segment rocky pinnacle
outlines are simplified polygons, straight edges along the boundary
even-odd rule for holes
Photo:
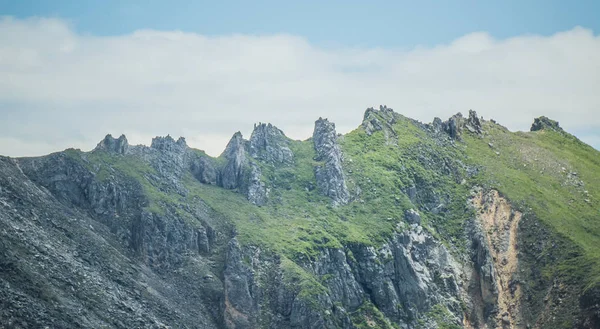
[[[323,165],[315,167],[315,174],[319,190],[325,195],[333,199],[334,204],[346,204],[349,200],[349,194],[344,177],[342,165],[342,153],[337,141],[337,136],[334,123],[330,122],[326,119],[319,118],[315,123],[315,128],[313,134],[314,145],[317,155],[316,160],[324,163]]]

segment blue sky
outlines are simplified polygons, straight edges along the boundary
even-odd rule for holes
[[[0,14],[24,18],[31,16],[57,17],[69,20],[79,32],[97,35],[117,35],[145,28],[161,30],[179,30],[207,35],[240,34],[267,34],[286,33],[305,37],[311,42],[320,46],[341,45],[368,47],[412,47],[416,45],[433,45],[449,42],[465,34],[478,31],[485,31],[498,38],[503,38],[526,34],[550,35],[579,25],[596,31],[600,30],[600,1],[588,0],[573,1],[537,0],[476,1],[472,0],[458,1],[357,1],[353,0],[339,1],[264,1],[207,1],[107,0],[103,1],[43,0],[0,0]]]
[[[14,156],[39,155],[73,146],[89,151],[107,132],[117,136],[125,132],[130,142],[148,144],[154,135],[186,136],[189,144],[218,156],[235,130],[249,137],[254,122],[272,122],[295,140],[310,137],[315,119],[322,116],[335,122],[343,134],[359,126],[365,108],[385,104],[407,116],[425,122],[473,109],[486,118],[492,118],[512,130],[528,130],[534,118],[543,115],[558,120],[563,128],[600,150],[600,1],[234,1],[0,0],[0,76],[9,78],[0,80],[0,114],[9,119],[0,121],[0,154]]]

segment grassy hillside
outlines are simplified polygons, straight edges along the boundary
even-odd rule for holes
[[[572,257],[552,269],[575,280],[585,279],[587,285],[600,284],[600,194],[600,152],[585,144],[567,133],[550,130],[542,130],[534,132],[521,132],[513,133],[501,126],[487,121],[484,125],[486,133],[483,138],[471,135],[465,136],[466,152],[469,161],[483,168],[482,175],[477,176],[473,183],[495,188],[525,211],[532,212],[544,223],[573,243],[573,249],[563,253]]]

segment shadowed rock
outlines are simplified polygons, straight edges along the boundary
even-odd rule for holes
[[[469,110],[469,118],[464,118],[460,112],[454,115],[444,122],[441,125],[442,130],[448,134],[452,139],[457,140],[461,140],[461,135],[464,129],[466,129],[470,132],[474,134],[482,134],[483,130],[482,129],[481,119],[477,115],[476,111]],[[440,122],[439,118],[435,118],[439,120],[434,119],[433,128],[434,131],[439,131],[440,126]]]
[[[190,160],[190,169],[195,178],[199,180],[202,183],[207,184],[216,185],[217,181],[217,172],[212,163],[207,157],[198,156],[197,158]]]

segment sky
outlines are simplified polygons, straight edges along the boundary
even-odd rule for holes
[[[108,132],[116,136],[125,133],[131,144],[149,144],[155,135],[185,136],[189,145],[219,156],[233,132],[240,131],[248,138],[255,122],[271,122],[293,139],[310,138],[316,118],[325,117],[336,123],[338,132],[345,133],[359,126],[365,108],[385,104],[403,115],[425,122],[474,109],[486,119],[493,119],[513,130],[528,130],[534,118],[543,115],[559,121],[563,128],[600,150],[600,19],[600,1],[259,1],[122,1],[0,0],[0,155],[35,156],[73,147],[90,151]]]

